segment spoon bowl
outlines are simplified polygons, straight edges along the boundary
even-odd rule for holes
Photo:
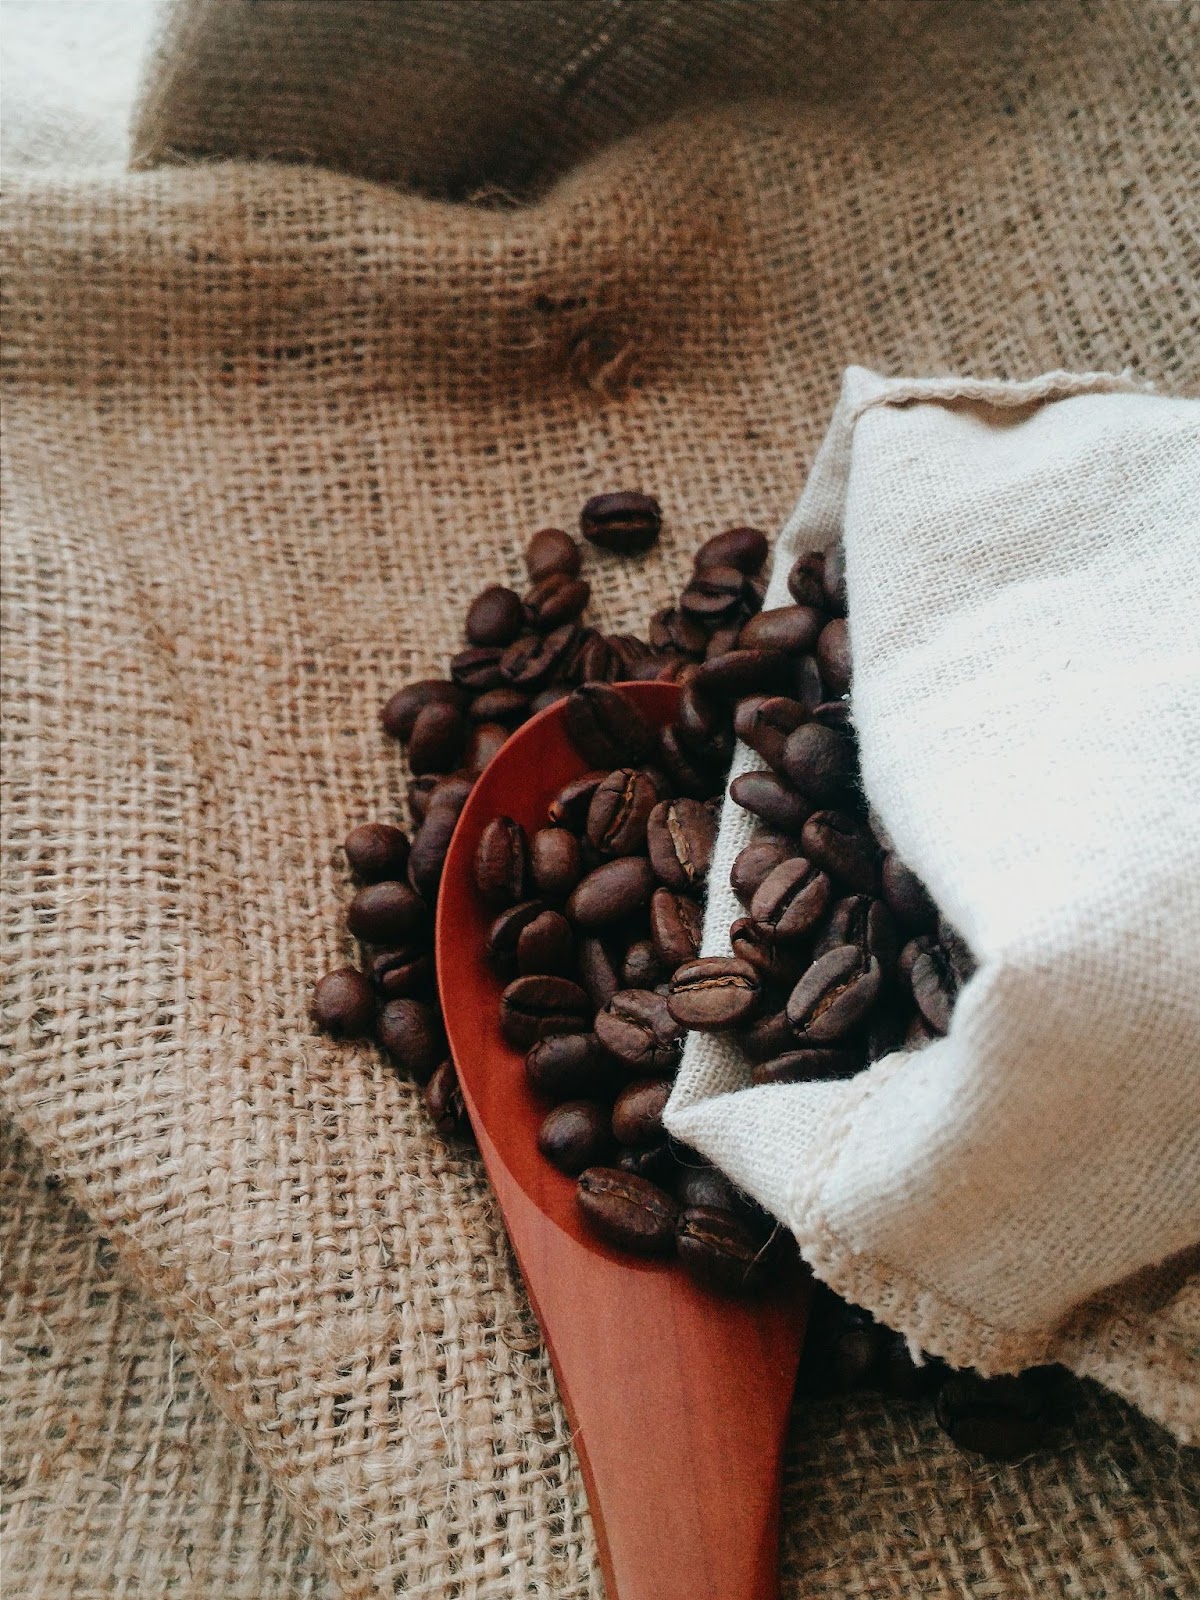
[[[575,1183],[549,1164],[536,1148],[536,1131],[548,1108],[527,1085],[521,1053],[506,1043],[498,1027],[502,984],[486,963],[485,940],[492,917],[475,890],[472,867],[480,835],[493,816],[510,815],[530,833],[547,823],[547,805],[561,786],[588,769],[567,738],[561,702],[531,719],[513,734],[480,776],[463,810],[446,859],[437,911],[436,958],[447,1032],[469,1116],[557,1376],[586,1485],[609,1600],[773,1600],[778,1592],[778,1519],[783,1448],[808,1298],[798,1269],[757,1299],[733,1302],[696,1287],[677,1262],[640,1260],[613,1251],[588,1231],[575,1204]],[[680,691],[672,684],[648,682],[621,686],[657,726],[671,720]]]

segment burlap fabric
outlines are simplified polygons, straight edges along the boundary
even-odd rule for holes
[[[1193,7],[975,5],[954,17],[884,5],[827,11],[808,51],[791,7],[762,8],[794,70],[789,97],[721,111],[688,110],[573,171],[533,208],[498,213],[442,204],[331,171],[194,163],[99,181],[49,172],[10,186],[5,264],[7,389],[6,1105],[22,1134],[10,1153],[20,1204],[6,1212],[15,1335],[8,1395],[8,1583],[44,1596],[129,1593],[225,1593],[321,1591],[350,1595],[599,1595],[590,1526],[564,1420],[477,1163],[433,1138],[417,1094],[365,1047],[329,1047],[304,1021],[312,977],[347,953],[336,912],[348,886],[334,843],[355,819],[396,813],[402,765],[375,727],[377,702],[403,678],[440,668],[483,571],[514,577],[529,528],[573,518],[584,495],[619,482],[658,489],[669,519],[662,549],[635,566],[592,560],[599,616],[632,627],[679,581],[696,540],[735,518],[776,529],[794,500],[849,358],[892,372],[1126,367],[1179,390],[1195,379],[1197,258],[1186,215],[1198,184]],[[785,1594],[1183,1596],[1196,1588],[1200,1517],[1194,1462],[1115,1401],[1088,1395],[1063,1458],[1001,1470],[962,1461],[914,1414],[857,1401],[798,1411],[785,1499]],[[212,63],[212,27],[190,11],[146,101],[163,151],[193,63]],[[226,8],[285,21],[308,104],[324,107],[336,50],[307,50],[303,15],[341,8]],[[621,84],[621,52],[568,97],[562,121]],[[482,156],[442,192],[534,179]],[[269,121],[273,78],[260,70],[238,102]],[[82,1213],[43,1193],[42,1168],[61,1179]],[[371,8],[381,42],[410,8]],[[658,72],[686,77],[686,58],[662,46]],[[105,1332],[106,1295],[123,1320]]]

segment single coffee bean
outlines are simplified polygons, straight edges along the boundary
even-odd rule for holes
[[[651,938],[660,962],[667,973],[672,973],[685,962],[695,959],[699,952],[703,930],[703,909],[695,900],[660,887],[652,895],[650,909]]]
[[[750,964],[735,957],[710,957],[697,959],[678,968],[673,975],[667,1003],[670,1013],[681,1026],[699,1031],[722,1031],[745,1023],[757,1008],[761,998],[761,982],[758,972]]]
[[[659,730],[657,760],[668,780],[667,791],[673,790],[680,795],[698,799],[707,799],[719,791],[724,774],[695,752],[685,749],[680,742],[675,725],[668,725]],[[719,764],[720,758],[715,749],[712,754]]]
[[[909,941],[901,948],[897,960],[897,972],[903,983],[911,985],[912,972],[917,959],[921,954],[931,952],[937,949],[938,943],[935,935],[921,935]]]
[[[705,653],[705,662],[714,661],[732,651],[737,649],[743,623],[742,612],[743,608],[739,607],[729,622],[716,628],[710,636]]]
[[[1046,1444],[1050,1430],[1041,1395],[1025,1374],[987,1378],[972,1372],[953,1372],[944,1380],[934,1405],[938,1423],[959,1447],[994,1460],[1017,1460]]]
[[[750,915],[756,921],[774,929],[777,936],[786,939],[801,939],[814,928],[828,905],[831,894],[829,877],[804,856],[798,856],[783,862],[768,874],[750,902]]]
[[[566,906],[567,917],[578,927],[589,931],[613,926],[629,917],[648,901],[656,885],[654,872],[648,860],[643,857],[625,856],[605,863],[586,875],[571,893]]]
[[[746,583],[744,575],[735,567],[728,565],[713,565],[696,572],[680,596],[680,609],[688,616],[710,626],[732,620],[742,602]]]
[[[405,997],[429,1000],[436,995],[436,982],[433,952],[429,937],[419,937],[397,948],[379,951],[372,957],[370,970],[373,983],[384,1000]]]
[[[595,1016],[594,1031],[606,1050],[629,1071],[638,1075],[658,1076],[675,1071],[682,1045],[682,1031],[669,1011],[666,999],[655,992],[640,990],[623,990],[616,993],[606,1009]]]
[[[739,649],[781,652],[789,656],[799,656],[813,652],[827,620],[825,613],[809,606],[790,605],[763,612],[748,621],[742,629],[739,638]]]
[[[662,883],[678,892],[701,891],[706,882],[717,833],[717,818],[711,806],[691,799],[659,801],[649,812],[645,837],[651,863]]]
[[[752,965],[762,978],[789,988],[797,981],[804,964],[803,959],[794,943],[780,937],[776,929],[769,924],[756,921],[752,916],[735,919],[728,932],[733,956]]]
[[[474,785],[474,776],[459,774],[439,775],[429,794],[427,812],[443,809],[451,813],[457,820]]]
[[[673,1191],[675,1174],[678,1164],[670,1141],[664,1138],[657,1143],[644,1147],[618,1146],[614,1164],[620,1170],[648,1180],[669,1193]]]
[[[435,702],[449,704],[460,710],[465,708],[467,696],[463,688],[455,682],[441,679],[423,679],[402,688],[392,695],[381,710],[381,721],[385,731],[393,737],[406,742],[410,737],[418,715],[427,705]]]
[[[465,760],[468,771],[475,776],[480,775],[508,739],[510,730],[501,724],[493,723],[483,723],[472,728],[469,734]]]
[[[673,1189],[682,1209],[706,1207],[728,1212],[750,1215],[758,1210],[750,1199],[732,1184],[724,1174],[688,1151],[686,1164],[680,1164]]]
[[[466,714],[469,722],[477,724],[498,723],[513,728],[526,720],[531,713],[531,702],[528,696],[515,689],[505,686],[478,696],[470,702]]]
[[[847,608],[844,546],[840,540],[826,548],[824,555],[823,583],[826,609],[840,616],[844,616]]]
[[[450,668],[453,682],[472,693],[482,693],[500,687],[503,681],[500,665],[505,649],[498,646],[472,646],[458,653],[451,659]]]
[[[646,846],[647,821],[658,802],[658,789],[645,771],[624,766],[609,774],[596,788],[589,807],[586,829],[588,841],[599,855],[606,857],[630,856],[642,853]]]
[[[644,1256],[671,1255],[675,1248],[676,1204],[667,1193],[648,1180],[613,1168],[593,1167],[583,1172],[578,1180],[577,1199],[580,1211],[588,1224],[602,1239],[618,1248]]]
[[[570,781],[561,788],[550,803],[548,810],[549,821],[554,826],[567,829],[574,834],[580,834],[584,832],[591,801],[596,789],[607,775],[609,768],[602,771],[592,771]]]
[[[678,739],[690,751],[697,751],[701,756],[719,746],[723,759],[732,753],[729,708],[721,702],[709,699],[696,690],[694,678],[681,693],[674,723]]]
[[[810,551],[802,554],[793,564],[788,577],[788,588],[794,600],[799,604],[822,610],[826,609],[826,600],[824,588],[824,569],[825,559],[823,553]]]
[[[377,1039],[394,1062],[409,1073],[420,1084],[425,1085],[447,1053],[447,1042],[440,1017],[433,1007],[411,998],[398,998],[388,1001],[380,1010],[376,1026]]]
[[[345,1038],[362,1036],[370,1032],[375,1020],[376,1000],[371,984],[363,973],[352,967],[343,967],[327,974],[314,986],[310,1013],[317,1026],[336,1037]]]
[[[879,874],[879,852],[871,833],[853,817],[837,810],[823,809],[813,813],[804,824],[800,841],[805,855],[824,871],[858,893],[870,895],[877,891]]]
[[[788,657],[778,651],[738,648],[703,662],[695,678],[695,686],[698,692],[718,699],[731,700],[751,694],[775,694],[786,690],[792,678]]]
[[[581,512],[580,525],[583,536],[598,547],[623,556],[641,553],[650,548],[658,539],[661,527],[662,513],[658,501],[649,495],[634,491],[621,491],[593,496],[585,504]]]
[[[528,1083],[535,1092],[555,1101],[574,1099],[602,1098],[609,1094],[618,1079],[615,1065],[593,1033],[556,1034],[535,1044],[525,1058],[525,1072]]]
[[[575,966],[574,939],[570,925],[558,911],[546,910],[523,928],[518,936],[517,949],[517,971],[522,976],[545,974],[567,976],[573,973]]]
[[[931,948],[922,949],[911,963],[910,981],[913,997],[923,1019],[936,1034],[945,1035],[949,1029],[951,1015],[958,992],[959,982],[944,948],[934,941],[929,941]]]
[[[806,1048],[787,1052],[755,1065],[751,1071],[754,1084],[785,1084],[842,1079],[853,1075],[862,1069],[863,1062],[854,1052],[842,1049]]]
[[[816,658],[810,654],[795,658],[792,675],[792,696],[801,703],[810,715],[815,715],[816,708],[826,703],[827,695]]]
[[[498,910],[513,905],[525,899],[529,875],[528,843],[524,828],[510,816],[496,816],[484,826],[475,852],[474,871],[476,888],[486,904]]]
[[[465,723],[461,712],[449,704],[434,702],[426,706],[419,714],[413,727],[408,750],[410,768],[416,774],[431,772],[448,773],[457,766],[463,751],[465,736]]]
[[[622,987],[618,967],[606,945],[600,938],[588,937],[579,941],[577,958],[580,978],[592,1001],[594,1010],[598,1012],[608,1006],[614,996]]]
[[[546,1115],[538,1129],[537,1144],[540,1151],[556,1168],[571,1177],[577,1177],[587,1168],[603,1164],[612,1152],[613,1140],[607,1108],[596,1101],[577,1100],[560,1103]]]
[[[606,638],[593,630],[584,630],[584,634],[576,651],[566,668],[566,676],[573,683],[611,682],[621,676],[620,664]]]
[[[517,638],[525,624],[524,610],[520,597],[511,589],[498,585],[491,585],[483,590],[471,603],[466,616],[466,633],[471,646],[506,646]]]
[[[653,989],[664,977],[664,969],[652,941],[648,939],[633,940],[626,950],[620,968],[620,987],[624,989]]]
[[[344,848],[350,868],[360,880],[368,883],[401,877],[406,869],[410,846],[407,834],[400,828],[385,823],[370,822],[357,825],[346,837]]]
[[[729,794],[736,804],[763,820],[772,828],[798,837],[812,808],[790,783],[773,773],[765,771],[751,771],[740,775],[729,785]]]
[[[734,718],[734,729],[737,737],[778,771],[782,770],[783,754],[789,735],[807,720],[808,713],[799,701],[783,696],[745,697],[738,704]]]
[[[733,864],[730,875],[730,884],[739,900],[748,906],[758,888],[772,870],[782,862],[799,854],[797,842],[782,835],[765,833],[758,835],[740,851]]]
[[[886,1333],[867,1312],[856,1306],[843,1305],[831,1331],[832,1335],[828,1354],[832,1386],[836,1389],[851,1390],[861,1387],[872,1378],[884,1347]]]
[[[654,657],[654,653],[645,641],[633,635],[623,634],[614,634],[607,636],[606,641],[612,653],[618,674],[620,679],[634,679],[641,675],[640,669],[647,659]]]
[[[352,935],[368,943],[382,945],[402,943],[424,926],[428,917],[427,907],[408,886],[397,881],[390,880],[368,885],[358,891],[349,904],[346,923]]]
[[[426,1105],[437,1133],[446,1138],[471,1133],[464,1098],[453,1061],[448,1057],[438,1065],[425,1088]]]
[[[864,963],[860,951],[854,946],[839,946],[812,964],[793,989],[787,1005],[788,1020],[803,1043],[820,1045],[838,1042],[854,1030],[865,1018],[877,999],[882,985],[882,976],[879,962],[872,957]]]
[[[517,955],[521,933],[548,909],[543,900],[531,899],[502,912],[491,925],[486,939],[486,950],[489,962],[498,977],[509,979],[517,974]]]
[[[854,737],[854,729],[849,700],[832,700],[817,704],[812,711],[812,720],[844,735]]]
[[[536,582],[524,597],[523,603],[528,624],[540,632],[546,632],[577,619],[586,607],[591,595],[590,585],[586,581],[559,573],[551,573]]]
[[[817,642],[816,655],[823,680],[831,697],[840,697],[849,691],[851,679],[851,658],[847,624],[844,617],[835,617],[826,624]]]
[[[796,1038],[785,1009],[769,1009],[764,999],[763,1016],[739,1033],[739,1042],[744,1053],[752,1063],[765,1062],[795,1048]]]
[[[558,572],[570,577],[576,576],[580,571],[582,560],[582,552],[578,544],[563,530],[551,527],[540,530],[531,537],[525,552],[525,562],[530,579],[535,582],[553,572]]]
[[[639,1148],[654,1146],[665,1138],[662,1115],[672,1090],[672,1079],[665,1077],[635,1081],[627,1086],[618,1096],[612,1110],[611,1123],[612,1132],[619,1144]]]
[[[406,791],[410,814],[415,828],[419,827],[426,815],[430,798],[435,787],[442,779],[442,775],[428,773],[410,778],[406,787]]]
[[[571,693],[566,703],[565,726],[568,737],[584,759],[607,772],[626,764],[639,764],[645,761],[655,745],[655,732],[630,697],[607,684],[592,683],[583,685]]]
[[[783,755],[783,768],[786,775],[801,793],[822,804],[834,804],[852,790],[855,772],[854,746],[848,738],[816,722],[809,722],[796,729],[788,738]]]
[[[881,871],[882,892],[889,907],[899,922],[907,928],[919,932],[931,932],[936,924],[938,911],[923,884],[895,853],[889,852],[883,856]]]
[[[570,686],[565,683],[551,681],[549,685],[537,692],[533,697],[530,703],[530,709],[531,715],[535,715],[561,702],[567,698],[570,692]]]
[[[977,970],[977,963],[973,954],[966,942],[953,926],[943,917],[939,915],[937,930],[938,940],[945,953],[955,977],[961,988]]]
[[[760,1234],[742,1216],[715,1208],[695,1207],[683,1212],[678,1221],[676,1240],[679,1259],[691,1278],[708,1291],[729,1296],[752,1295],[762,1290],[769,1280],[774,1258]]]
[[[510,983],[502,993],[500,1007],[501,1032],[509,1044],[526,1052],[539,1040],[558,1033],[588,1032],[592,1013],[588,995],[575,983],[560,976],[523,976]]]
[[[879,961],[885,980],[890,981],[897,967],[899,952],[899,938],[890,912],[882,901],[862,894],[841,898],[833,904],[819,937],[813,947],[812,958],[816,960],[838,946],[855,945],[863,957],[873,956]]]
[[[426,814],[412,842],[407,873],[408,880],[413,889],[432,905],[436,900],[447,851],[459,814],[471,787],[471,780],[460,781],[456,779],[436,786],[430,796]]]
[[[546,827],[535,832],[529,842],[529,874],[533,889],[539,895],[552,900],[564,900],[579,880],[582,871],[579,841],[564,828]]]
[[[558,674],[572,652],[577,636],[576,624],[566,623],[548,633],[523,636],[507,647],[500,661],[499,670],[501,681],[524,690],[537,689]]]
[[[909,1020],[904,1039],[904,1049],[909,1052],[916,1052],[940,1037],[926,1022],[918,1011]]]
[[[649,643],[657,650],[670,650],[682,655],[699,659],[703,656],[709,638],[701,625],[677,607],[672,606],[663,608],[652,616],[648,629]]]
[[[766,535],[754,528],[738,526],[710,537],[695,554],[694,563],[695,570],[713,566],[727,566],[735,568],[748,576],[758,573],[766,560],[769,547]]]

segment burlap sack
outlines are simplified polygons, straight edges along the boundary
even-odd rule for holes
[[[938,1356],[994,1372],[1089,1352],[1104,1335],[1083,1303],[1150,1267],[1156,1296],[1177,1291],[1200,1263],[1200,635],[1200,402],[1144,396],[1118,378],[1056,375],[1025,384],[889,380],[852,368],[806,489],[779,542],[766,606],[788,604],[787,573],[798,552],[844,536],[855,677],[852,698],[867,795],[888,834],[970,945],[980,967],[959,998],[949,1035],[914,1056],[891,1056],[854,1081],[750,1088],[750,1066],[729,1036],[692,1035],[667,1116],[668,1127],[728,1170],[792,1228],[819,1276]],[[1170,1327],[1142,1327],[1151,1409],[1188,1441],[1200,1437],[1200,1327],[1180,1300]],[[728,882],[733,859],[755,832],[752,817],[726,802],[706,912],[705,953],[729,954],[729,924],[743,912]],[[734,772],[760,767],[760,757],[741,747]]]
[[[587,493],[619,483],[657,488],[669,513],[663,546],[639,564],[590,563],[600,619],[632,628],[681,580],[696,540],[737,518],[776,529],[794,502],[851,355],[880,369],[1025,375],[1058,367],[1134,369],[1176,390],[1196,373],[1195,263],[1186,210],[1200,178],[1191,100],[1195,18],[1178,7],[975,6],[914,44],[904,4],[824,9],[828,52],[798,46],[794,7],[764,7],[794,74],[778,102],[679,115],[573,171],[534,206],[503,213],[442,204],[331,171],[222,162],[98,179],[48,170],[10,183],[5,239],[6,979],[4,1105],[22,1131],[17,1171],[55,1174],[82,1209],[56,1221],[76,1243],[44,1262],[12,1241],[53,1237],[41,1178],[22,1179],[8,1229],[14,1326],[6,1426],[6,1584],[32,1595],[222,1593],[225,1574],[258,1559],[303,1588],[315,1559],[340,1595],[597,1596],[594,1544],[568,1432],[478,1164],[433,1138],[419,1096],[366,1047],[330,1046],[305,1020],[312,978],[349,954],[338,916],[349,886],[335,843],[354,820],[396,813],[402,765],[373,720],[388,689],[443,665],[482,574],[516,575],[529,528],[573,518]],[[1084,1396],[1063,1457],[1000,1470],[958,1458],[925,1417],[865,1399],[798,1413],[785,1502],[786,1595],[1187,1593],[1198,1583],[1196,1471],[1167,1439],[1111,1401]],[[338,124],[325,90],[343,68],[283,6],[236,6],[224,62],[270,17],[288,18],[299,81],[281,42],[236,105],[243,126],[289,102],[300,121]],[[198,1438],[216,1428],[215,1402],[291,1510],[291,1539],[241,1455],[224,1486]],[[185,29],[146,97],[164,134],[212,35]],[[1142,1305],[1093,1354],[1126,1393],[1142,1383]],[[380,52],[411,11],[375,6]],[[100,1300],[118,1292],[128,1320],[105,1334]],[[688,61],[663,44],[656,72],[686,78]],[[88,1278],[102,1236],[116,1264]],[[188,1498],[176,1521],[159,1500]]]

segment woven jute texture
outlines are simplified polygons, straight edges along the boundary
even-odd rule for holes
[[[1198,258],[1187,218],[1199,184],[1193,7],[1064,3],[986,7],[913,43],[890,6],[852,8],[874,22],[823,56],[847,64],[807,92],[808,59],[788,31],[798,84],[790,97],[680,114],[602,151],[525,210],[452,206],[334,171],[230,162],[83,179],[48,171],[11,185],[6,215],[5,1104],[19,1131],[7,1252],[17,1326],[6,1432],[10,1539],[29,1595],[163,1594],[168,1563],[200,1593],[293,1592],[369,1596],[599,1596],[594,1544],[570,1437],[478,1162],[433,1137],[418,1095],[365,1046],[331,1047],[305,1021],[311,980],[351,953],[339,929],[348,883],[335,843],[355,820],[397,814],[403,766],[374,721],[387,690],[442,667],[483,574],[516,578],[529,529],[573,520],[585,495],[616,484],[656,489],[668,512],[663,546],[636,565],[590,560],[599,618],[632,628],[678,584],[697,540],[735,519],[776,529],[794,501],[850,358],[887,372],[1025,375],[1054,368],[1132,369],[1178,392],[1196,380]],[[915,1415],[860,1401],[797,1411],[785,1496],[785,1595],[1182,1596],[1196,1590],[1200,1519],[1195,1462],[1113,1400],[1087,1393],[1064,1456],[1001,1471],[956,1458]],[[171,111],[208,39],[202,8],[185,16],[146,100],[171,150]],[[83,1431],[131,1444],[85,1503],[57,1434],[59,1402]],[[272,79],[261,72],[239,98],[244,123],[271,116]],[[328,117],[326,58],[312,55],[297,92]],[[180,1479],[156,1466],[154,1439],[174,1435]],[[81,1210],[41,1195],[51,1171]],[[103,1346],[104,1296],[125,1319]],[[382,36],[410,9],[373,7]],[[481,155],[471,179],[508,172]]]

